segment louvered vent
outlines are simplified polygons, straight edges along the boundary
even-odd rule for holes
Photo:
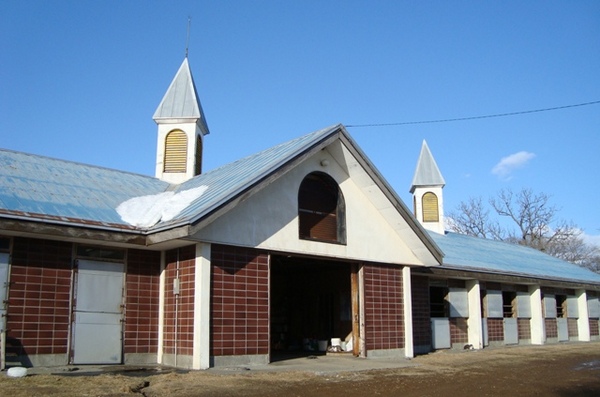
[[[202,140],[200,136],[197,136],[196,146],[195,165],[195,171],[194,175],[200,175],[202,172],[202,153],[203,151]]]
[[[439,222],[438,200],[437,196],[431,192],[426,192],[422,198],[423,222]]]
[[[187,164],[187,138],[185,133],[180,130],[174,130],[169,133],[166,138],[165,147],[164,170],[165,173],[179,173],[186,172]]]

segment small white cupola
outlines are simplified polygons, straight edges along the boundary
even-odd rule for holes
[[[443,197],[442,190],[445,185],[445,181],[441,174],[425,140],[424,139],[410,190],[413,196],[414,213],[417,219],[425,229],[441,234],[445,233],[444,226]]]
[[[158,132],[156,166],[155,177],[170,183],[178,184],[190,179],[202,172],[203,143],[204,137],[209,131],[193,78],[190,70],[187,55],[155,112],[153,118],[158,126]]]

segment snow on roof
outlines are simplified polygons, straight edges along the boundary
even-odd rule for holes
[[[116,210],[124,221],[135,227],[148,228],[162,221],[168,221],[174,219],[184,209],[201,196],[208,189],[207,185],[181,191],[176,193],[171,191],[162,193],[131,198],[117,206]]]

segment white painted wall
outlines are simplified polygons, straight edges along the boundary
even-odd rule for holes
[[[211,245],[206,243],[197,243],[196,248],[195,274],[194,319],[193,342],[193,358],[192,369],[208,369],[210,366],[210,307],[211,303],[210,299],[211,271]]]
[[[164,323],[165,315],[164,311],[165,303],[165,280],[166,276],[165,272],[166,264],[166,255],[165,251],[161,251],[160,266],[159,291],[159,315],[158,324],[157,363],[159,364],[163,364],[164,356]]]
[[[587,301],[587,294],[585,290],[576,290],[576,296],[578,311],[578,317],[577,321],[578,331],[578,341],[591,341],[591,335],[589,323],[589,313]]]
[[[546,338],[545,333],[545,324],[543,316],[541,292],[540,286],[536,285],[530,285],[528,288],[530,297],[531,319],[530,318],[531,336],[531,343],[535,345],[539,345],[543,344]]]
[[[414,357],[414,346],[412,314],[412,298],[411,275],[411,268],[405,265],[402,270],[404,312],[405,336],[404,347],[405,357],[410,358]]]
[[[482,315],[481,306],[481,292],[479,280],[466,280],[465,284],[468,296],[468,317],[467,322],[468,338],[468,342],[472,345],[474,349],[483,349],[483,336]]]
[[[369,184],[364,181],[364,173],[360,174],[356,169],[357,163],[340,165],[327,150],[322,150],[306,160],[271,184],[250,197],[197,233],[193,238],[202,241],[262,248],[264,249],[348,259],[412,265],[437,265],[438,263],[395,208],[375,184]],[[346,225],[347,245],[317,242],[299,239],[297,208],[297,197],[300,184],[306,175],[315,171],[326,172],[337,181],[343,194],[346,207]],[[361,179],[361,189],[349,175],[349,172]],[[321,165],[322,160],[327,160],[328,166]]]

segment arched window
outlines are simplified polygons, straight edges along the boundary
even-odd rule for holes
[[[173,130],[167,134],[165,142],[164,169],[164,173],[186,172],[187,168],[187,136],[182,130]]]
[[[298,197],[299,235],[300,239],[306,239],[345,244],[345,206],[343,196],[335,180],[325,173],[317,172],[313,172],[305,177],[300,186]]]
[[[438,222],[439,220],[438,198],[435,194],[431,192],[426,192],[422,197],[422,202],[423,222]]]

